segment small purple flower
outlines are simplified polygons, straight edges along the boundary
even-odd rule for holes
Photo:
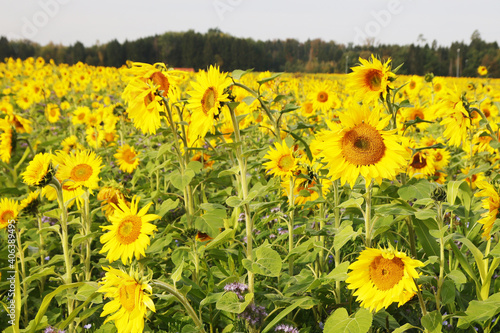
[[[50,221],[50,217],[44,216],[43,215],[41,219],[42,223],[49,223]]]
[[[46,256],[44,259],[45,261],[49,261],[50,260],[50,256]]]
[[[244,296],[242,295],[247,289],[248,291],[248,286],[245,284],[243,284],[238,282],[234,282],[232,283],[227,284],[223,287],[226,292],[229,291],[233,292],[237,295],[240,300],[244,300]]]
[[[245,213],[243,212],[241,213],[240,213],[238,218],[238,222],[245,222]]]
[[[252,303],[247,306],[247,308],[242,313],[238,314],[238,318],[244,319],[246,321],[252,326],[255,327],[260,326],[260,325],[268,314],[263,306],[257,306],[253,303]]]
[[[274,234],[270,234],[269,237],[271,239],[275,239],[277,236],[273,233]]]
[[[90,329],[92,325],[92,324],[89,323],[89,324],[84,325],[83,328],[88,329]]]

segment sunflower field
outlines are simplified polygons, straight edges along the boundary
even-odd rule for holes
[[[195,73],[159,64],[129,62],[121,68],[94,67],[81,63],[72,66],[36,59],[6,59],[0,65],[0,326],[1,332],[81,332],[96,333],[177,332],[181,333],[280,332],[304,333],[429,332],[499,332],[500,294],[500,215],[499,134],[500,80],[488,78],[488,69],[480,66],[477,78],[399,76],[390,59],[361,59],[348,75],[274,73],[237,70],[227,74],[214,65]]]

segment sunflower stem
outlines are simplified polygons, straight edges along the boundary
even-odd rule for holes
[[[372,247],[371,246],[371,235],[372,231],[371,220],[371,209],[372,201],[371,203],[372,195],[373,180],[371,180],[369,185],[367,189],[366,190],[366,195],[365,202],[366,200],[365,221],[365,246],[368,248]]]
[[[84,205],[82,215],[83,220],[83,224],[84,236],[88,237],[91,233],[91,221],[90,212],[89,197],[89,193],[88,188],[85,188],[84,199]],[[92,237],[86,239],[85,247],[86,245],[85,264],[85,270],[84,274],[85,280],[83,281],[91,281],[91,257],[92,247],[91,249]]]
[[[27,296],[27,286],[25,282],[26,278],[26,269],[24,253],[24,249],[22,245],[21,235],[21,231],[17,226],[17,222],[16,225],[16,229],[15,234],[17,243],[18,251],[18,256],[21,268],[22,291],[23,295]],[[27,327],[29,321],[28,318],[28,305],[27,300],[24,304],[23,309],[24,314],[22,317],[24,326]]]
[[[444,251],[444,236],[442,232],[440,232],[439,245],[440,243],[440,264],[438,280],[437,284],[436,301],[436,309],[440,312],[441,304],[441,299],[440,301],[442,289],[444,278],[445,254]],[[443,221],[442,202],[436,202],[438,211],[437,218],[440,229],[444,228]]]
[[[178,299],[178,300],[184,307],[188,314],[191,318],[200,331],[204,333],[205,331],[204,327],[202,322],[189,302],[187,298],[174,287],[164,282],[156,280],[151,281],[152,285],[163,289]]]
[[[237,145],[235,152],[239,167],[239,173],[241,188],[240,194],[243,200],[246,201],[248,197],[248,186],[246,174],[247,170],[246,158],[243,155],[241,144],[241,137],[239,128],[239,124],[237,120],[233,105],[229,104],[229,108],[235,136],[235,142]],[[246,254],[248,260],[253,261],[253,222],[250,211],[249,203],[243,205],[245,214],[247,243]],[[254,293],[254,272],[248,271],[248,289],[250,293]]]
[[[37,213],[38,230],[39,238],[39,243],[40,263],[41,267],[43,267],[45,262],[44,256],[45,254],[44,245],[44,238],[42,234],[42,229],[43,227],[41,218],[40,214]],[[45,277],[40,278],[40,294],[43,294],[44,290]]]
[[[295,197],[293,192],[294,190],[294,185],[295,181],[293,176],[290,176],[290,182],[288,198],[289,204],[289,213],[288,224],[289,234],[288,241],[289,245],[288,252],[290,254],[292,253],[294,246],[293,238],[294,224]],[[294,256],[289,256],[289,275],[293,277],[294,265]]]
[[[67,208],[64,202],[63,196],[63,192],[61,184],[54,176],[49,184],[56,189],[58,205],[61,212],[61,216],[60,220],[61,224],[61,241],[63,249],[63,253],[66,273],[63,278],[64,282],[68,285],[72,283],[72,260],[71,255],[68,244],[69,244],[68,229],[67,221],[68,219]],[[74,306],[74,301],[68,298],[67,301],[68,315],[72,313]],[[72,332],[74,328],[73,322],[69,327],[69,331]]]
[[[333,182],[334,190],[334,202],[335,230],[339,230],[341,222],[339,204],[340,200],[339,193],[339,181],[338,179]],[[341,304],[341,294],[340,281],[335,281],[335,291],[336,289],[335,295],[337,304]],[[335,267],[338,267],[340,264],[340,251],[335,251],[334,262],[335,260]],[[324,245],[324,235],[323,238],[323,247]]]
[[[273,116],[270,109],[269,108],[266,103],[262,100],[260,95],[256,92],[250,88],[245,85],[238,82],[234,82],[233,85],[244,89],[255,97],[260,103],[264,111],[268,117],[272,124],[274,128],[274,134],[277,139],[280,139],[280,132],[279,121],[276,120]]]

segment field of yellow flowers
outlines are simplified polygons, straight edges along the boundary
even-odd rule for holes
[[[499,231],[500,185],[499,167],[500,79],[489,79],[487,68],[479,67],[477,78],[397,76],[398,64],[374,56],[360,60],[349,75],[319,75],[244,71],[222,72],[215,65],[196,73],[170,68],[162,63],[150,64],[131,62],[121,68],[94,67],[81,63],[72,66],[35,59],[6,59],[0,65],[0,326],[1,332],[134,332],[224,333],[237,332],[353,332],[498,332],[497,317],[500,312],[500,258]]]

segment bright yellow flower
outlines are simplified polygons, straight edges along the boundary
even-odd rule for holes
[[[292,176],[298,162],[298,160],[295,156],[293,151],[287,146],[286,142],[283,141],[282,144],[275,142],[275,149],[271,149],[264,158],[271,160],[263,164],[267,171],[271,174],[282,177],[286,178]]]
[[[356,289],[354,296],[357,296],[357,300],[361,302],[361,306],[375,312],[383,308],[386,308],[394,302],[398,302],[398,307],[404,304],[418,291],[414,281],[419,275],[415,268],[424,266],[422,262],[408,257],[404,252],[398,251],[391,247],[386,249],[381,249],[367,248],[361,252],[357,260],[349,266],[350,271],[349,276],[346,281],[348,289]]]
[[[481,190],[477,193],[475,193],[475,197],[486,197],[482,201],[482,208],[489,210],[481,215],[482,219],[478,220],[478,223],[483,224],[483,230],[482,237],[485,239],[489,239],[495,221],[499,213],[500,203],[500,196],[498,192],[494,186],[485,181],[476,181],[476,185]]]
[[[132,173],[138,166],[140,161],[138,156],[140,152],[136,152],[134,148],[127,144],[118,148],[117,152],[114,155],[117,161],[119,168],[123,171],[128,173]]]
[[[152,289],[150,285],[142,282],[136,277],[131,276],[124,272],[110,267],[108,268],[102,267],[106,272],[105,276],[98,291],[104,293],[104,297],[113,299],[105,305],[101,314],[101,318],[109,315],[105,322],[114,321],[116,327],[119,333],[136,333],[143,332],[144,328],[144,318],[147,313],[147,308],[155,313],[155,307],[153,302],[150,297],[152,293]],[[136,273],[131,275],[137,276],[139,274]]]
[[[19,212],[19,203],[15,200],[6,198],[2,198],[0,201],[0,229],[6,228],[11,220],[16,220],[17,217]]]
[[[119,199],[118,206],[110,203],[115,209],[114,213],[109,218],[111,225],[107,226],[100,226],[104,230],[108,230],[108,232],[99,238],[103,246],[99,253],[107,253],[106,258],[111,262],[120,259],[125,266],[134,257],[139,260],[141,256],[145,256],[145,249],[150,245],[150,236],[158,228],[150,222],[160,218],[160,216],[153,214],[146,214],[148,210],[153,203],[149,203],[138,212],[138,203],[140,198],[134,196],[129,206],[125,201]]]
[[[38,153],[29,163],[25,171],[21,175],[25,184],[32,186],[46,186],[51,179],[53,171],[51,163],[52,158],[51,154],[45,153]]]
[[[388,90],[393,88],[391,81],[395,78],[395,74],[391,72],[390,57],[384,64],[372,55],[370,61],[360,58],[358,59],[362,65],[350,68],[354,71],[348,74],[349,80],[349,88],[354,89],[354,95],[360,98],[364,101],[370,101],[378,99],[381,95],[385,99]]]
[[[199,139],[202,141],[208,131],[214,133],[215,129],[214,123],[216,122],[216,117],[220,114],[221,103],[229,101],[228,97],[227,88],[232,84],[226,73],[220,73],[219,67],[210,66],[208,72],[202,71],[198,73],[196,82],[191,82],[192,90],[187,92],[190,96],[187,107],[191,110],[191,122],[189,126],[189,140],[192,144]]]
[[[60,114],[60,109],[58,105],[57,104],[49,103],[48,102],[46,109],[46,116],[49,122],[51,123],[55,123],[59,120]]]
[[[364,176],[367,188],[374,178],[379,184],[384,178],[391,180],[395,178],[403,166],[407,164],[408,152],[400,143],[402,139],[400,135],[396,134],[395,130],[389,131],[384,130],[390,122],[390,116],[381,117],[379,109],[370,110],[366,105],[353,104],[347,111],[338,113],[340,124],[331,123],[332,130],[328,132],[322,132],[321,143],[315,143],[314,147],[319,146],[322,150],[321,154],[328,164],[329,174],[332,180],[341,179],[342,185],[348,182],[352,188],[359,176]]]
[[[102,168],[101,161],[101,157],[96,155],[93,151],[78,151],[67,155],[60,155],[63,157],[63,161],[58,170],[56,176],[61,181],[67,181],[64,183],[70,190],[78,189],[82,187],[86,187],[91,191],[94,189],[98,188],[99,176],[100,169]]]
[[[477,70],[478,74],[482,76],[484,76],[488,74],[488,71],[486,67],[484,66],[479,66]]]

